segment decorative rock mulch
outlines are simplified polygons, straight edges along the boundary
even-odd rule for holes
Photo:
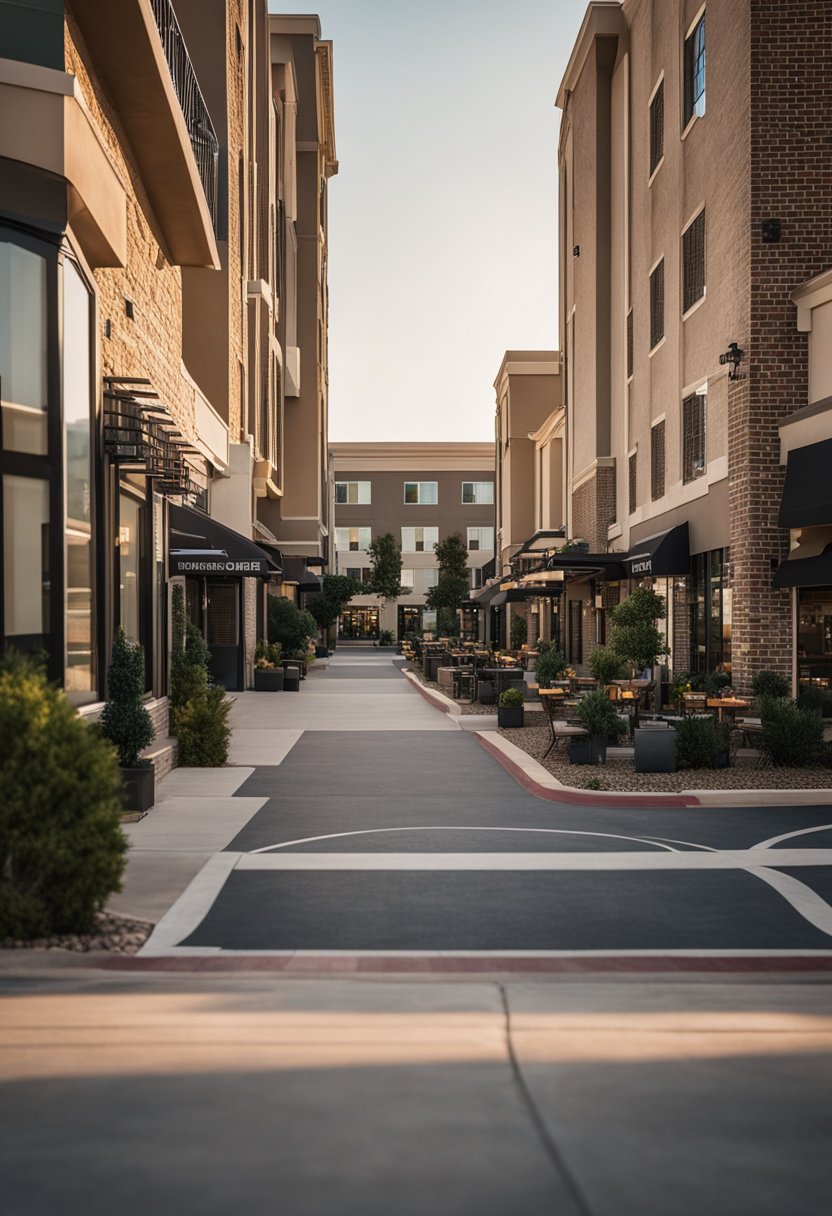
[[[674,773],[635,774],[632,759],[616,757],[599,766],[582,766],[569,764],[564,741],[560,742],[552,753],[544,760],[543,755],[551,743],[548,726],[527,726],[522,728],[500,729],[498,733],[537,760],[555,777],[567,787],[602,790],[658,793],[702,789],[832,789],[832,768],[756,768],[756,755],[740,756],[731,767],[724,769],[685,769]]]
[[[497,709],[496,704],[490,705],[485,705],[478,702],[466,702],[454,701],[458,713],[470,715],[496,715]],[[439,687],[438,683],[426,680],[419,668],[412,666],[407,669],[414,674],[422,686],[440,693],[445,696],[450,696],[447,692]]]
[[[124,955],[135,955],[141,948],[155,927],[151,922],[133,919],[105,912],[96,915],[91,933],[83,934],[67,934],[29,940],[7,939],[0,940],[0,949],[39,949],[52,950],[59,949],[77,952],[101,951]]]

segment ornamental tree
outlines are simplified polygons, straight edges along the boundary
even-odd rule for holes
[[[349,576],[334,574],[324,575],[321,593],[313,595],[307,602],[307,608],[322,630],[326,630],[335,625],[342,612],[353,597],[361,593],[363,584]]]
[[[650,588],[639,587],[612,611],[610,621],[612,629],[609,648],[635,671],[654,667],[660,657],[669,652],[665,639],[657,627],[657,622],[665,617],[664,599]]]
[[[426,598],[427,607],[438,611],[445,610],[455,613],[468,597],[470,585],[468,566],[468,551],[461,534],[455,532],[433,546],[438,561],[439,569],[437,583],[428,590]]]
[[[367,592],[376,596],[384,602],[396,599],[406,591],[401,582],[402,568],[401,550],[392,533],[388,532],[373,539],[368,548],[370,564],[370,577],[365,586]]]

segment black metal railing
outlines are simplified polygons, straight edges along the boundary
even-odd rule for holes
[[[219,142],[199,85],[183,36],[170,0],[150,0],[176,94],[183,113],[214,228],[217,224],[219,152]]]
[[[161,403],[149,380],[141,378],[104,377],[104,449],[111,462],[122,470],[139,472],[153,479],[154,490],[159,494],[189,496],[197,493],[200,489],[191,476],[191,468],[187,456],[201,455],[183,437],[166,407]]]

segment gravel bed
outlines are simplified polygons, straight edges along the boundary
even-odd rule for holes
[[[458,713],[472,715],[497,715],[497,704],[487,705],[476,702],[466,702],[454,701]],[[422,686],[440,693],[452,700],[449,694],[439,687],[438,683],[427,681],[419,668],[411,667],[407,669],[414,674]]]
[[[615,757],[598,767],[571,765],[568,760],[564,741],[560,741],[554,751],[544,760],[543,755],[551,742],[548,726],[528,726],[522,728],[500,729],[498,733],[539,761],[549,772],[565,785],[580,788],[656,793],[700,789],[832,789],[832,768],[756,768],[756,754],[739,755],[734,765],[726,769],[687,769],[673,773],[635,774],[632,759]]]
[[[60,949],[77,952],[107,951],[114,954],[133,955],[141,948],[154,928],[151,922],[133,919],[109,913],[100,913],[95,916],[91,932],[84,934],[67,934],[28,940],[0,939],[0,949]]]

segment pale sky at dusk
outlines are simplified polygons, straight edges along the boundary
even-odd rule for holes
[[[330,184],[330,437],[334,440],[491,440],[493,433],[494,379],[505,348],[554,348],[557,344],[556,252],[557,234],[556,169],[558,118],[553,100],[586,7],[586,0],[324,0],[306,10],[320,14],[323,37],[333,39],[336,137],[340,171]],[[277,0],[270,0],[271,11],[291,11]]]

